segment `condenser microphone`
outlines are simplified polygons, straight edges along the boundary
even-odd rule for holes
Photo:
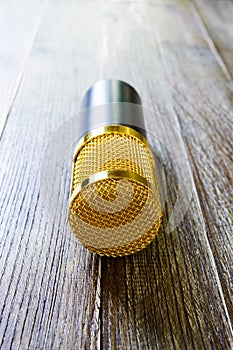
[[[100,255],[113,256],[121,256],[134,253],[146,247],[155,237],[160,227],[162,214],[157,178],[155,161],[149,144],[147,140],[140,97],[133,87],[123,81],[115,80],[102,80],[91,86],[84,96],[81,105],[80,133],[74,155],[73,162],[69,210],[68,216],[71,229],[82,245],[91,251]]]

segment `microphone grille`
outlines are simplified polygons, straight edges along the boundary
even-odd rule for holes
[[[70,225],[75,235],[84,246],[90,250],[101,255],[114,256],[128,255],[140,250],[149,244],[155,238],[160,226],[162,213],[156,176],[153,155],[145,138],[138,132],[132,128],[121,125],[109,125],[88,133],[79,143],[74,156],[73,165],[69,212],[69,219]]]

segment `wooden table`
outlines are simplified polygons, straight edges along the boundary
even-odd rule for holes
[[[233,340],[231,321],[233,314],[232,167],[233,27],[233,3],[229,0],[150,0],[96,1],[15,0],[0,2],[0,134],[1,166],[0,170],[1,248],[0,349],[233,349]],[[136,254],[123,258],[107,258],[91,254],[74,239],[67,223],[58,229],[49,222],[40,200],[40,168],[43,151],[55,129],[67,118],[78,111],[80,99],[87,88],[98,80],[108,78],[121,79],[133,85],[140,93],[144,106],[155,109],[158,104],[171,106],[170,121],[180,136],[189,160],[189,176],[192,186],[192,200],[180,225],[167,235],[164,229],[168,218],[165,211],[163,224],[158,236],[148,248]]]

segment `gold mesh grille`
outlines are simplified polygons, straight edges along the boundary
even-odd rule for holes
[[[69,218],[70,225],[75,235],[83,245],[92,251],[101,255],[114,256],[120,256],[130,254],[142,249],[151,242],[157,233],[161,222],[161,208],[153,158],[149,147],[144,139],[134,130],[122,127],[117,127],[123,129],[116,131],[113,127],[113,132],[108,131],[89,138],[76,153],[73,164]]]

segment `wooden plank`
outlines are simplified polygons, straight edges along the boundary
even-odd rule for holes
[[[24,74],[25,67],[39,28],[47,4],[47,0],[31,2],[27,0],[20,1],[16,0],[15,1],[1,2],[0,21],[0,56],[1,60],[0,69],[0,103],[1,107],[0,122],[0,138],[6,122]]]
[[[99,349],[99,258],[94,256],[79,245],[64,222],[59,230],[50,223],[38,203],[39,197],[39,174],[41,158],[45,146],[56,127],[77,110],[80,97],[84,90],[82,80],[89,85],[78,59],[85,64],[81,57],[82,51],[79,46],[85,47],[82,20],[85,7],[83,3],[53,1],[48,8],[26,67],[24,78],[8,119],[1,142],[1,166],[0,170],[1,198],[1,286],[0,311],[1,315],[0,342],[1,349],[36,349],[63,349]],[[64,199],[61,195],[57,205],[57,213],[67,209],[64,205]],[[70,26],[78,30],[70,36]],[[77,14],[80,19],[80,27],[76,26]]]
[[[48,8],[26,68],[23,83],[14,102],[1,142],[2,158],[0,172],[1,194],[1,231],[5,233],[1,243],[1,296],[0,304],[1,316],[0,339],[3,348],[13,348],[136,349],[210,349],[230,349],[232,344],[232,332],[229,319],[231,282],[230,278],[231,266],[230,223],[228,191],[229,185],[229,146],[223,140],[228,140],[230,127],[230,106],[225,74],[210,47],[195,16],[194,8],[183,2],[174,0],[165,3],[161,1],[109,2],[96,6],[93,1],[65,2],[52,1]],[[176,183],[172,168],[161,168],[161,185],[167,189],[170,198],[166,205],[163,226],[157,239],[145,250],[130,257],[115,259],[100,258],[89,253],[76,242],[66,223],[62,222],[59,231],[46,221],[46,217],[38,205],[39,187],[39,171],[42,151],[53,130],[70,115],[77,111],[78,103],[84,90],[95,81],[102,78],[116,78],[128,81],[141,93],[144,105],[151,107],[166,104],[172,107],[170,115],[166,115],[180,136],[185,140],[195,178],[192,202],[180,227],[168,234],[164,231],[167,221],[167,210],[175,204]],[[172,152],[176,152],[177,143],[167,130],[167,138],[170,142]],[[58,214],[64,209],[64,198],[58,194]],[[151,128],[164,127],[157,117],[151,124]],[[223,159],[219,166],[214,157]],[[210,180],[214,173],[215,183]],[[217,210],[221,217],[215,215]]]
[[[212,48],[221,63],[220,63],[224,70],[225,70],[229,80],[232,81],[233,73],[233,62],[232,58],[233,52],[232,44],[233,38],[233,3],[229,0],[225,0],[220,2],[215,0],[206,2],[202,0],[195,0],[195,6],[197,13],[197,17],[200,16],[200,24],[204,33]]]
[[[103,259],[103,348],[148,348],[169,349],[232,348],[232,332],[229,315],[232,305],[232,249],[231,230],[232,220],[229,203],[229,172],[230,160],[231,114],[227,77],[202,31],[191,6],[182,1],[170,1],[165,4],[157,2],[121,3],[121,10],[116,11],[113,5],[107,9],[114,19],[114,33],[122,33],[121,28],[127,27],[127,37],[120,36],[117,48],[117,53],[127,57],[124,62],[130,62],[134,85],[144,92],[144,104],[153,106],[159,101],[173,106],[179,119],[182,134],[187,146],[193,170],[200,178],[195,178],[200,201],[195,186],[193,200],[183,223],[178,229],[167,235],[162,230],[156,241],[147,250],[133,256],[117,260]],[[172,205],[172,194],[174,190],[170,175],[166,173],[162,176],[167,180],[167,186],[170,190],[171,202],[167,205]],[[114,36],[108,31],[108,53],[114,52]],[[113,27],[113,22],[104,25],[109,28]],[[126,13],[125,17],[121,17],[120,13]],[[227,142],[222,141],[225,134]],[[213,183],[213,176],[218,180]]]
[[[177,20],[184,22],[185,28],[189,28],[188,33],[193,33],[193,38],[189,38],[187,34],[183,35],[185,42],[175,47],[171,45],[162,47],[161,52],[166,70],[170,88],[182,128],[182,133],[186,143],[195,177],[195,182],[204,218],[209,241],[213,252],[225,297],[229,314],[233,318],[233,311],[232,256],[233,251],[232,236],[232,205],[230,200],[232,191],[231,175],[232,171],[232,116],[231,87],[229,83],[229,75],[216,57],[216,51],[203,34],[203,26],[200,22],[200,18],[195,11],[195,7],[190,6],[190,15],[186,7],[180,8],[180,14]],[[160,36],[161,40],[167,41],[171,34],[168,28]],[[177,38],[182,38],[182,26],[180,30],[172,31],[174,41],[174,32]],[[166,21],[172,22],[169,16]],[[193,21],[191,15],[193,13]]]

